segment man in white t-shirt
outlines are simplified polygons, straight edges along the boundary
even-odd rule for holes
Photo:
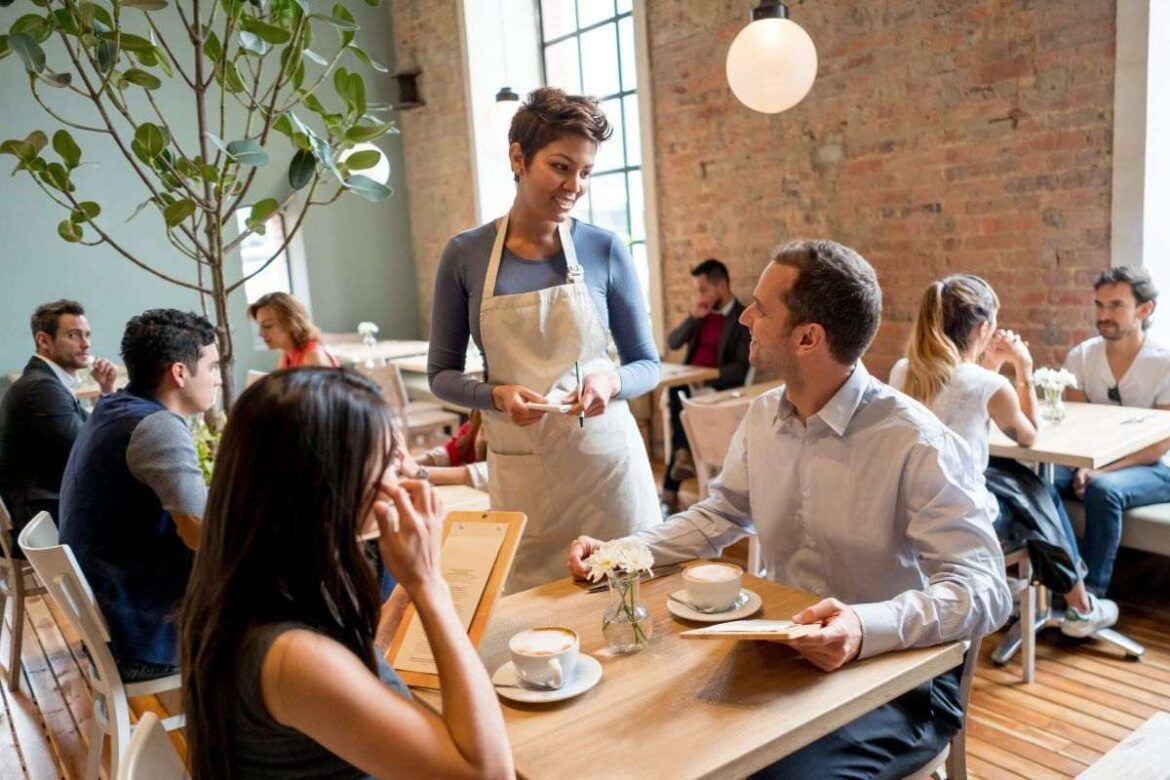
[[[1096,325],[1100,335],[1075,346],[1068,354],[1063,366],[1076,375],[1079,389],[1067,392],[1070,400],[1148,408],[1170,409],[1170,348],[1152,339],[1147,332],[1158,294],[1148,272],[1141,267],[1119,266],[1104,271],[1095,282]],[[1096,595],[1103,596],[1109,585],[1121,536],[1122,516],[1127,508],[1170,501],[1170,438],[1098,469],[1059,469],[1057,476],[1058,487],[1084,501],[1086,523],[1081,551],[1088,568],[1085,584]],[[1068,621],[1077,620],[1071,609]]]

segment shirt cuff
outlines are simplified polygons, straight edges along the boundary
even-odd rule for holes
[[[862,645],[857,658],[863,659],[904,648],[900,636],[900,622],[896,616],[894,604],[889,601],[856,605],[850,605],[862,625]]]

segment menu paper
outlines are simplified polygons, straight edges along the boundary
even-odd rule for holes
[[[465,629],[469,628],[481,599],[508,529],[506,523],[474,523],[458,522],[453,524],[441,548],[442,575],[450,590],[457,613]],[[437,674],[438,670],[421,621],[411,620],[403,643],[394,663],[395,669],[425,674]]]
[[[687,638],[772,639],[792,639],[816,632],[823,626],[819,623],[805,624],[796,624],[789,620],[750,619],[729,622],[684,632],[680,636]]]

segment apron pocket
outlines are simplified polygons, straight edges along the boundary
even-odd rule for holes
[[[533,454],[500,454],[489,449],[488,458],[490,495],[492,509],[523,512],[528,516],[524,534],[526,538],[539,536],[547,529],[555,510],[551,487],[541,456]]]

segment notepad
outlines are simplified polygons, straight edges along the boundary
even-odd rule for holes
[[[691,639],[749,639],[778,640],[793,639],[814,633],[822,628],[821,623],[803,624],[796,624],[789,620],[748,619],[718,624],[703,628],[681,632],[680,637]]]

